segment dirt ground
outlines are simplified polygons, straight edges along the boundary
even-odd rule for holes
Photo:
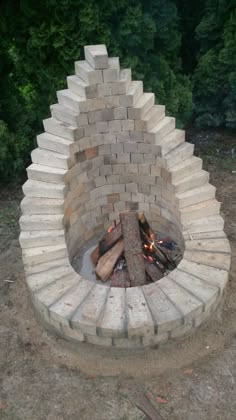
[[[222,214],[225,219],[225,230],[232,246],[232,265],[229,285],[225,302],[221,315],[217,315],[209,323],[198,330],[194,336],[156,349],[131,352],[98,348],[85,344],[75,347],[58,338],[48,334],[35,320],[25,282],[18,239],[19,230],[18,226],[19,206],[21,196],[20,187],[1,188],[0,201],[0,419],[39,420],[139,420],[148,418],[135,406],[141,394],[146,394],[164,420],[236,420],[236,243],[236,174],[230,162],[229,168],[223,169],[221,164],[203,153],[200,142],[196,152],[203,157],[206,169],[211,172],[211,181],[217,188],[217,197],[222,203]]]

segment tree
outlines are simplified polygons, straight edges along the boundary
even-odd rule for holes
[[[221,126],[232,127],[236,128],[236,45],[235,41],[236,37],[236,10],[234,0],[208,0],[206,6],[204,15],[196,30],[196,34],[200,44],[200,52],[197,66],[194,75],[193,93],[194,103],[194,111],[197,125],[217,127]]]

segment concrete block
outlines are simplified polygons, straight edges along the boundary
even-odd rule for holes
[[[159,281],[159,286],[164,293],[165,293],[175,306],[182,314],[185,320],[190,320],[195,316],[200,315],[203,311],[203,302],[189,292],[174,281],[170,279],[169,275]]]
[[[155,97],[153,93],[143,93],[132,108],[128,108],[128,118],[132,120],[140,120],[151,108],[154,104],[155,100]]]
[[[60,104],[54,104],[50,106],[51,113],[53,118],[58,120],[63,123],[67,124],[70,126],[78,128],[78,127],[82,127],[88,124],[88,116],[85,114],[79,114]]]
[[[45,182],[57,183],[61,183],[61,184],[65,182],[65,175],[67,174],[67,170],[53,167],[36,164],[32,163],[27,169],[28,178],[33,180]]]
[[[77,311],[73,316],[72,321],[72,325],[79,328],[87,334],[96,335],[96,324],[103,309],[105,305],[109,290],[110,288],[102,285],[96,284],[91,291],[83,303],[82,308]]]
[[[57,119],[51,117],[47,119],[43,120],[43,123],[45,131],[56,136],[58,136],[72,141],[76,141],[84,137],[84,132],[83,127],[74,127],[66,124],[62,122]]]
[[[176,165],[185,160],[189,158],[193,155],[194,145],[186,142],[184,142],[180,144],[175,148],[165,155],[162,161],[162,166],[167,169],[171,168],[172,166]]]
[[[114,109],[114,119],[117,120],[126,120],[127,118],[127,108],[125,107],[119,107]],[[121,127],[120,129],[122,129]]]
[[[121,71],[120,69],[120,74],[119,81],[111,83],[109,83],[110,88],[111,86],[112,95],[124,95],[126,94],[131,83],[131,69],[122,69]]]
[[[100,85],[90,85],[82,79],[76,75],[72,75],[67,77],[67,84],[70,91],[76,94],[81,97],[89,99],[96,98],[98,95],[98,86]]]
[[[181,312],[176,307],[168,297],[160,288],[157,281],[156,283],[145,286],[142,287],[144,293],[153,318],[159,335],[165,334],[169,331],[177,327],[183,323],[183,317]]]
[[[112,132],[120,132],[121,130],[121,121],[119,120],[115,120],[113,121],[109,121],[108,123],[109,131]]]
[[[100,44],[102,45],[93,45],[85,46],[84,49],[85,54],[85,58],[90,65],[95,69],[103,69],[108,68],[108,55],[106,47],[104,44]]]
[[[126,288],[126,305],[127,309],[128,331],[128,336],[129,338],[142,336],[143,337],[147,336],[154,335],[154,324],[148,306],[147,302],[144,295],[141,287]]]
[[[22,255],[23,261],[25,265],[34,265],[51,260],[52,259],[57,259],[65,257],[68,255],[66,246],[67,245],[64,244],[60,245],[46,246],[40,247],[36,247],[22,250]]]
[[[78,274],[75,273],[74,275],[65,276],[65,277],[59,279],[37,291],[34,295],[35,303],[36,303],[36,307],[42,305],[47,308],[63,295],[65,293],[68,291],[78,283]]]
[[[202,302],[204,303],[204,310],[208,310],[215,301],[219,293],[219,288],[203,280],[188,273],[182,271],[177,269],[172,271],[168,276],[170,278],[185,289],[195,296]]]
[[[166,136],[172,131],[174,130],[175,126],[175,119],[171,117],[166,116],[159,120],[155,126],[149,130],[148,131],[148,132],[144,134],[144,141],[145,143],[154,144],[159,144],[162,139]]]
[[[29,231],[25,230],[20,233],[19,241],[22,248],[27,248],[40,247],[45,245],[48,246],[56,244],[54,243],[60,244],[64,244],[65,240],[64,229],[59,229],[57,230],[46,230],[34,231],[36,230]]]
[[[72,267],[66,266],[58,266],[60,267],[53,266],[55,267],[50,267],[44,271],[43,271],[36,273],[27,274],[26,278],[28,287],[32,291],[30,292],[35,292],[38,290],[42,289],[60,279],[64,280],[65,277],[67,279],[73,277],[74,280],[74,277],[75,273]]]
[[[125,289],[119,288],[110,288],[103,314],[97,323],[97,332],[100,336],[109,337],[126,337],[126,329],[125,324],[126,320],[125,309]]]
[[[88,62],[84,61],[78,61],[76,62],[75,63],[75,73],[80,77],[87,82],[92,85],[100,83],[103,83],[103,79],[102,70],[95,70]]]
[[[128,120],[121,121],[122,127],[122,131],[134,131],[134,120],[132,120],[126,119]]]
[[[66,267],[70,267],[71,269],[71,265],[67,255],[67,257],[60,258],[55,260],[50,260],[46,262],[37,264],[32,266],[24,266],[24,269],[27,276],[31,275],[32,274],[41,273],[48,270],[52,268]]]
[[[217,268],[224,270],[229,271],[230,267],[231,260],[231,256],[232,255],[223,253],[222,251],[217,253],[218,252],[211,252],[192,250],[186,250],[184,254],[184,258],[187,260]]]
[[[105,83],[118,81],[119,79],[120,69],[119,58],[117,57],[111,57],[113,58],[108,58],[108,68],[104,69],[103,72],[103,79]]]
[[[117,163],[120,164],[126,164],[130,162],[130,154],[128,153],[121,153],[117,154]]]
[[[64,198],[65,194],[67,190],[66,186],[62,184],[56,184],[38,181],[31,180],[27,180],[25,184],[24,184],[22,188],[24,193],[27,197],[44,198],[53,198],[60,199]]]
[[[191,236],[196,233],[197,234],[201,233],[208,232],[222,231],[224,226],[224,221],[221,216],[217,215],[218,216],[211,216],[189,222],[184,224],[183,234],[184,238],[191,239]]]
[[[180,193],[178,193],[175,195],[177,202],[179,208],[183,208],[198,203],[203,202],[203,201],[212,199],[216,196],[215,195],[216,188],[210,184],[206,184],[200,187],[196,188],[195,188],[186,192]]]
[[[69,290],[55,302],[49,307],[49,313],[51,318],[60,322],[64,324],[69,325],[69,321],[76,311],[78,312],[80,307],[83,303],[83,302],[89,294],[91,290],[94,286],[92,282],[88,280],[83,279],[78,274],[78,280],[75,286]],[[72,326],[76,329],[73,325]]]
[[[194,276],[200,278],[205,281],[214,286],[218,287],[221,293],[222,293],[227,283],[228,279],[228,272],[225,270],[220,269],[206,265],[191,261],[189,261],[184,258],[184,260],[183,258],[178,266],[178,269]]]
[[[199,171],[194,173],[178,181],[174,181],[172,184],[176,193],[180,193],[188,191],[202,186],[209,182],[209,173],[203,170]]]
[[[220,211],[220,207],[221,203],[220,203],[214,199],[210,200],[209,200],[194,204],[190,206],[180,209],[180,218],[182,223],[190,222],[197,219],[209,216],[217,215]]]
[[[21,229],[24,230],[30,231],[31,230],[41,230],[62,229],[63,227],[63,215],[59,214],[55,214],[51,215],[50,214],[33,215],[25,214],[21,216],[19,221]]]
[[[24,197],[24,198],[21,203],[21,210],[23,214],[63,214],[64,210],[64,200],[62,199],[56,199],[50,198],[52,199],[42,198]]]
[[[202,166],[202,160],[197,157],[193,156],[176,165],[170,168],[170,178],[171,182],[177,182],[191,175],[195,172],[197,172],[201,170]]]
[[[170,133],[162,138],[158,143],[154,143],[160,145],[161,149],[161,156],[164,156],[169,153],[176,148],[185,141],[185,132],[182,130],[175,129],[171,131],[170,132]]]
[[[161,105],[153,105],[149,110],[149,111],[145,113],[141,120],[135,120],[135,130],[138,131],[144,131],[144,132],[148,131],[154,127],[152,126],[155,126],[159,120],[163,119],[165,115],[165,107]]]
[[[119,105],[123,107],[131,107],[137,102],[138,98],[142,95],[143,91],[143,83],[140,81],[133,81],[131,82],[126,95],[120,95],[119,98]]]
[[[36,148],[38,149],[34,149],[31,153],[32,162],[41,165],[45,166],[49,166],[62,169],[69,169],[74,164],[74,160],[68,155],[65,155],[61,153],[58,153],[50,151],[44,149]]]

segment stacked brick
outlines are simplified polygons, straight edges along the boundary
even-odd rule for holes
[[[223,220],[219,214],[221,205],[215,198],[215,188],[209,184],[209,174],[202,169],[202,161],[193,155],[193,146],[185,141],[185,132],[175,128],[175,119],[165,115],[165,106],[155,104],[154,93],[143,93],[143,84],[139,81],[132,81],[130,69],[120,69],[119,57],[109,58],[105,45],[85,46],[85,60],[75,62],[75,74],[67,78],[68,89],[57,92],[58,103],[51,106],[51,117],[43,121],[45,132],[36,137],[38,146],[32,153],[32,163],[27,169],[28,179],[22,188],[25,196],[21,204],[22,214],[20,221],[21,231],[20,239],[27,282],[37,312],[46,324],[67,339],[121,347],[134,347],[155,345],[170,338],[183,335],[202,323],[219,304],[227,279],[230,262],[230,249],[223,230]],[[95,234],[102,231],[119,218],[119,212],[125,209],[143,210],[154,229],[173,237],[185,251],[183,259],[177,269],[157,283],[140,288],[120,289],[93,284],[76,273],[70,265],[70,261],[78,247]]]

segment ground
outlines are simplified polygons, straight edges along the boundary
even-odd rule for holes
[[[189,138],[196,143],[196,152],[203,158],[205,167],[211,174],[211,183],[217,187],[217,199],[222,202],[222,214],[225,219],[225,230],[231,243],[232,253],[232,264],[229,284],[223,309],[209,323],[198,330],[195,335],[174,343],[165,345],[157,349],[133,352],[121,351],[117,352],[82,344],[77,349],[62,340],[50,335],[39,325],[35,319],[25,282],[18,239],[18,219],[20,212],[19,205],[21,197],[20,187],[2,187],[0,197],[0,386],[0,419],[39,420],[139,420],[147,418],[135,405],[145,393],[164,420],[236,420],[236,322],[236,166],[234,160],[235,138],[224,133],[198,133],[189,131]]]

